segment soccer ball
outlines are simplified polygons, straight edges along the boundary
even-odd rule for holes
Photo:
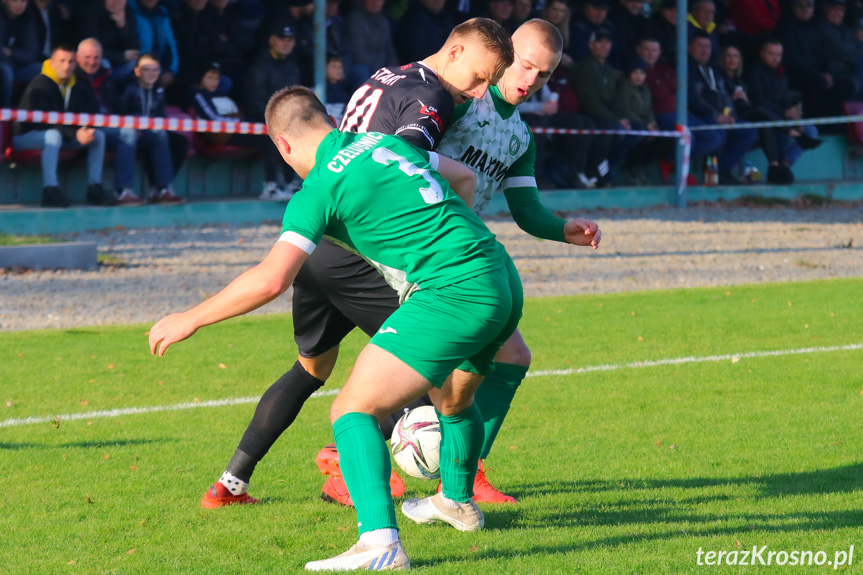
[[[440,479],[439,461],[440,453],[440,424],[434,408],[430,406],[421,406],[406,413],[398,421],[392,434],[391,441],[392,453],[396,462],[403,471],[413,477],[423,479]]]

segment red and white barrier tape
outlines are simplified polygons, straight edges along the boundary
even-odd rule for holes
[[[530,129],[536,134],[571,135],[627,135],[648,136],[677,138],[681,137],[681,133],[676,131],[659,131],[637,130],[607,130],[593,129],[589,130],[561,128],[548,128],[539,127]]]
[[[0,121],[12,121],[58,125],[62,125],[159,130],[216,133],[232,133],[266,135],[266,124],[250,122],[232,122],[214,121],[183,118],[154,118],[131,116],[35,111],[11,109],[0,109]]]

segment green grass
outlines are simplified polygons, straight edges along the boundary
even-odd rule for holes
[[[486,506],[486,530],[476,534],[400,521],[413,568],[424,573],[827,573],[832,567],[697,567],[696,551],[737,551],[765,545],[775,551],[840,551],[863,546],[863,394],[863,350],[852,350],[677,364],[533,377],[525,381],[489,460],[492,481],[521,500],[516,506]],[[203,491],[221,473],[254,410],[254,404],[0,427],[0,469],[4,480],[0,511],[2,573],[265,573],[300,571],[304,562],[340,553],[355,541],[354,511],[325,504],[316,499],[322,480],[313,461],[317,450],[332,439],[328,420],[329,398],[315,398],[257,468],[251,491],[264,505],[208,511],[198,508]],[[528,300],[521,328],[533,351],[533,371],[627,364],[640,361],[863,344],[863,279]],[[202,331],[157,360],[146,351],[146,326],[0,333],[0,420],[260,395],[295,360],[289,316],[240,318]],[[342,385],[365,338],[354,335],[347,341],[329,388]],[[434,484],[410,479],[408,496],[427,494]],[[863,572],[863,547],[842,573]]]
[[[0,232],[0,246],[8,246],[23,245],[40,244],[55,243],[59,241],[49,236],[41,235],[27,235],[23,236],[19,235],[12,235]]]

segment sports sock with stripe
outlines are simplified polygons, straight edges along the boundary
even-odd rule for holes
[[[333,431],[340,458],[340,469],[357,512],[358,526],[360,535],[366,532],[381,529],[397,529],[395,513],[389,483],[391,468],[389,449],[381,434],[379,424],[373,416],[364,413],[352,412],[342,416],[333,423]]]
[[[486,376],[475,395],[475,402],[482,416],[484,429],[484,439],[481,452],[480,459],[487,458],[510,407],[517,390],[529,369],[524,366],[496,362],[493,372]]]
[[[227,466],[227,471],[237,478],[248,483],[258,462],[263,458],[278,438],[293,422],[305,402],[312,394],[323,386],[325,382],[309,374],[298,360],[292,368],[271,386],[260,399],[252,419],[239,443],[237,450]]]
[[[437,413],[441,424],[440,469],[444,496],[457,502],[467,502],[473,497],[473,485],[483,439],[482,415],[474,402],[469,408],[455,415],[447,416]]]

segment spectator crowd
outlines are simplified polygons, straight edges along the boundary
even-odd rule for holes
[[[0,0],[0,107],[159,117],[174,110],[206,119],[228,121],[261,121],[269,95],[286,84],[313,86],[314,4],[308,0]],[[529,18],[542,17],[559,28],[566,44],[561,63],[548,84],[520,109],[531,126],[639,131],[628,135],[537,136],[537,173],[542,187],[588,188],[641,179],[647,166],[658,164],[666,180],[674,166],[674,140],[651,137],[651,131],[675,129],[676,117],[677,0],[326,0],[327,106],[338,116],[354,90],[379,68],[419,60],[438,50],[456,24],[474,16],[490,17],[511,31]],[[843,102],[863,97],[863,0],[689,0],[687,19],[688,123],[693,126],[790,119],[841,114]],[[186,138],[169,132],[111,128],[81,128],[20,123],[13,127],[13,149],[42,151],[43,205],[69,205],[56,176],[63,151],[86,150],[88,174],[87,203],[102,205],[179,202],[170,185],[190,145]],[[794,181],[790,167],[805,150],[820,145],[818,133],[811,127],[695,131],[691,151],[695,162],[714,157],[721,184],[741,182],[740,160],[752,147],[761,146],[768,161],[768,182],[784,184]],[[267,140],[257,135],[202,135],[209,144],[259,148],[266,162],[262,199],[287,200],[300,183]],[[150,187],[143,200],[131,186],[138,156],[143,156]],[[102,190],[102,168],[107,152],[115,164],[113,189]]]

